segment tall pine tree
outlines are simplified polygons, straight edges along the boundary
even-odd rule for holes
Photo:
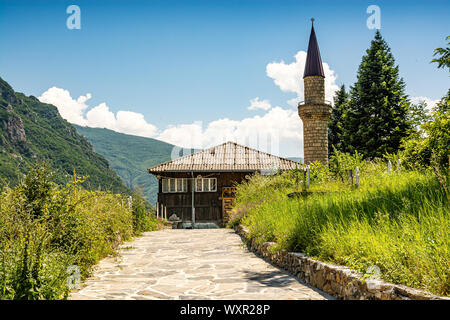
[[[411,125],[408,116],[409,103],[404,91],[405,85],[403,80],[399,76],[399,68],[395,64],[394,58],[389,47],[378,30],[370,47],[363,58],[358,70],[356,83],[351,87],[348,107],[345,111],[342,124],[342,143],[345,151],[354,152],[355,150],[370,158],[380,157],[384,154],[396,152],[400,145],[402,139],[406,136]]]
[[[342,120],[343,114],[347,106],[348,100],[348,95],[345,89],[345,85],[342,85],[340,89],[335,93],[334,99],[334,103],[331,116],[329,122],[328,131],[328,135],[329,155],[333,154],[334,147],[338,150],[342,150],[342,145],[341,141],[342,129],[341,131],[342,124]]]

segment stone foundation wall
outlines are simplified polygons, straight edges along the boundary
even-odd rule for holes
[[[275,243],[268,242],[258,245],[253,242],[247,242],[247,236],[248,232],[243,227],[239,225],[235,229],[238,234],[242,236],[252,250],[273,264],[286,270],[298,277],[307,283],[339,299],[354,300],[364,300],[368,299],[377,300],[450,300],[450,298],[437,296],[423,291],[411,288],[406,286],[393,284],[378,280],[363,279],[363,275],[347,267],[329,264],[307,257],[301,253],[287,252],[278,252],[272,253],[271,248]]]

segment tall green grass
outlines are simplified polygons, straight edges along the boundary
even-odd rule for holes
[[[157,221],[149,212],[145,212],[142,203],[137,200],[130,209],[127,199],[123,196],[106,192],[84,190],[80,185],[83,180],[74,176],[73,181],[63,188],[52,182],[51,172],[43,166],[31,170],[19,186],[12,188],[4,188],[0,193],[0,299],[24,299],[28,300],[47,299],[66,299],[70,290],[67,281],[71,275],[68,271],[68,267],[75,266],[80,270],[82,279],[87,277],[96,263],[103,257],[115,253],[119,244],[142,232],[156,229]]]
[[[296,172],[287,172],[273,177],[255,176],[248,182],[237,186],[236,213],[230,224],[243,223],[249,230],[249,236],[256,241],[275,241],[277,250],[299,251],[328,262],[343,264],[362,272],[372,265],[379,267],[385,280],[427,290],[439,295],[450,295],[450,224],[448,194],[431,172],[405,171],[399,170],[389,176],[385,171],[386,167],[379,164],[368,164],[362,173],[360,189],[338,179],[330,181],[317,179],[311,186],[311,191],[330,191],[326,194],[319,193],[306,197],[290,198],[286,195],[301,188],[301,179]]]

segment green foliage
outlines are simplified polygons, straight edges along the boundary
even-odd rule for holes
[[[343,152],[339,151],[334,148],[333,154],[330,158],[329,163],[329,170],[334,177],[338,177],[343,183],[348,175],[348,170],[354,170],[357,166],[360,170],[361,173],[364,169],[365,162],[363,160],[363,155],[355,151],[353,155]]]
[[[0,176],[3,180],[0,185],[16,186],[31,167],[42,161],[48,163],[54,173],[54,182],[63,185],[69,181],[74,169],[81,175],[90,177],[82,184],[86,188],[92,190],[110,190],[115,193],[131,194],[130,190],[125,186],[104,157],[94,152],[91,144],[83,137],[77,134],[75,128],[60,116],[56,107],[48,104],[42,103],[33,96],[28,97],[21,93],[16,92],[0,77]],[[11,134],[11,129],[10,119],[20,119],[22,126],[16,123],[16,130],[24,129],[25,134],[25,140],[21,140]]]
[[[427,112],[427,104],[423,101],[420,102],[416,104],[410,104],[410,106],[408,116],[411,126],[409,133],[407,137],[408,138],[417,134],[417,133],[420,128],[420,126],[427,122],[431,120],[430,116]]]
[[[333,155],[333,149],[342,150],[342,139],[341,141],[342,134],[342,121],[343,115],[347,107],[349,101],[347,93],[343,84],[340,89],[335,94],[333,107],[331,115],[329,122],[328,131],[328,136],[329,156]]]
[[[290,198],[286,195],[297,190],[295,173],[286,172],[278,176],[269,177],[256,175],[249,181],[237,186],[237,195],[235,212],[240,212],[230,224],[241,223],[249,229],[249,237],[259,242],[272,241],[276,243],[276,250],[299,251],[327,262],[347,265],[364,273],[369,265],[376,265],[381,268],[382,278],[388,281],[424,289],[440,295],[450,295],[450,265],[449,210],[448,195],[434,175],[428,170],[422,172],[394,169],[390,176],[386,172],[386,162],[365,162],[360,179],[360,188],[356,189],[347,183],[343,183],[339,178],[313,182],[310,189],[314,194],[307,197]],[[328,193],[314,193],[315,190],[328,191]]]
[[[402,145],[404,149],[403,155],[406,162],[416,167],[418,166],[422,167],[431,165],[443,170],[448,170],[450,151],[450,89],[446,96],[442,98],[431,115],[429,120],[421,125],[417,134],[404,141]]]
[[[145,211],[145,200],[138,200],[132,210],[129,209],[127,198],[121,195],[98,191],[88,191],[82,188],[83,179],[74,174],[71,180],[64,188],[53,182],[49,166],[41,165],[31,170],[16,188],[4,187],[0,195],[0,299],[65,299],[69,293],[67,268],[73,264],[79,267],[83,278],[89,275],[93,266],[103,257],[114,253],[120,243],[130,239],[134,234],[156,228],[149,213]]]
[[[329,167],[323,164],[319,161],[315,161],[310,163],[310,182],[325,182],[329,179],[331,172],[329,169]]]
[[[350,90],[350,99],[342,118],[342,150],[353,153],[356,149],[365,156],[372,159],[381,156],[386,153],[392,153],[397,151],[403,138],[408,134],[411,124],[408,118],[409,114],[409,103],[404,92],[405,84],[399,76],[399,70],[390,49],[378,30],[358,69],[357,80]]]
[[[438,63],[438,68],[445,68],[445,67],[450,69],[450,35],[446,37],[447,43],[447,47],[445,48],[436,48],[434,51],[434,56],[438,57],[434,59],[430,62],[437,63]]]
[[[133,227],[135,235],[139,235],[143,232],[150,231],[154,231],[158,229],[160,224],[157,219],[153,211],[149,210],[147,205],[147,201],[142,197],[140,189],[138,189],[136,195],[133,197],[132,202]]]

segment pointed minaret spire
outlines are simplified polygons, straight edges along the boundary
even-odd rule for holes
[[[308,47],[306,63],[303,78],[310,76],[320,76],[325,77],[322,64],[318,43],[316,37],[313,22],[314,24],[314,18],[311,18],[312,25],[310,37]]]
[[[313,24],[315,19],[311,19],[312,23],[305,68],[303,80],[304,82],[304,101],[300,102],[298,106],[298,112],[303,124],[303,129],[304,163],[309,164],[318,161],[325,165],[328,165],[328,124],[332,110],[331,106],[325,100],[325,77],[319,50]]]

